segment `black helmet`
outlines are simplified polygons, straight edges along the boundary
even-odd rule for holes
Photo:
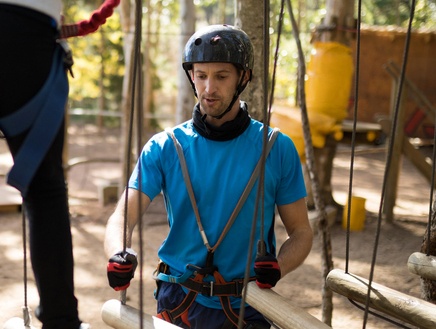
[[[235,27],[228,25],[211,25],[196,32],[188,41],[183,52],[182,65],[185,71],[192,70],[192,63],[207,62],[222,62],[235,64],[244,71],[250,70],[250,76],[254,64],[253,48],[250,40],[245,32]]]

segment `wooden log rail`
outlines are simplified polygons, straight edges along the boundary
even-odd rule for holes
[[[436,328],[436,305],[391,289],[376,283],[372,283],[369,305],[372,308],[420,328],[427,329],[432,329]],[[341,270],[335,269],[330,272],[326,278],[328,287],[337,293],[357,302],[365,304],[367,296],[369,281],[356,275],[348,274]]]
[[[101,313],[103,321],[109,326],[116,329],[135,329],[140,328],[140,311],[128,305],[123,305],[119,300],[109,300],[103,305]],[[181,328],[158,318],[145,313],[143,313],[143,322],[142,329],[176,329]]]
[[[308,313],[302,309],[291,304],[289,300],[269,289],[259,289],[255,282],[251,282],[247,284],[246,302],[261,313],[267,318],[272,321],[281,328],[286,329],[332,329],[330,327]]]
[[[408,268],[410,272],[418,275],[425,279],[436,280],[436,256],[427,256],[425,253],[415,252],[409,257],[408,262]],[[435,327],[436,329],[436,324]]]

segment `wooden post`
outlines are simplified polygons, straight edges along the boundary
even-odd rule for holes
[[[410,272],[418,275],[422,277],[427,279],[436,280],[436,256],[427,256],[425,253],[415,252],[409,257],[408,262],[408,268]]]
[[[372,283],[369,305],[370,307],[396,318],[423,329],[434,329],[436,321],[436,305],[417,298],[412,297],[376,283]],[[353,300],[365,304],[368,290],[368,280],[358,276],[347,273],[341,270],[335,269],[329,273],[327,280],[327,284],[333,291]]]
[[[255,282],[251,282],[247,284],[246,301],[249,304],[260,312],[267,318],[277,324],[280,328],[287,329],[329,329],[330,327],[300,308],[293,305],[286,299],[270,289],[259,289]]]
[[[120,329],[134,329],[139,328],[140,324],[140,311],[132,307],[127,305],[123,305],[120,301],[113,299],[108,301],[104,304],[101,312],[103,321],[109,326],[113,328]],[[143,322],[142,329],[176,329],[181,328],[151,315],[143,313]]]
[[[385,131],[390,136],[394,139],[393,144],[390,166],[386,172],[386,187],[387,187],[383,209],[383,213],[387,222],[392,224],[394,217],[394,210],[397,195],[398,183],[402,162],[402,155],[404,136],[405,99],[407,99],[407,91],[404,87],[399,101],[396,130],[392,133]],[[391,98],[391,123],[393,123],[395,107],[395,99],[397,99],[397,95],[399,88],[399,80],[394,80]]]

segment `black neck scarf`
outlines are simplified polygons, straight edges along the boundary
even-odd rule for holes
[[[242,134],[248,127],[250,123],[250,117],[248,113],[247,105],[243,101],[241,103],[240,109],[235,119],[226,122],[218,127],[212,125],[206,122],[206,115],[202,115],[198,104],[194,107],[193,116],[193,124],[198,133],[202,136],[209,139],[216,141],[227,141],[235,138]]]

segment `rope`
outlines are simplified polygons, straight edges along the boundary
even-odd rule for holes
[[[119,4],[121,0],[106,0],[99,8],[93,12],[88,20],[82,20],[76,23],[72,24],[66,24],[61,26],[60,34],[62,39],[79,36],[84,36],[88,34],[92,33],[98,30],[101,25],[105,24],[107,18],[113,15],[114,10]]]
[[[28,277],[27,270],[27,244],[26,221],[25,210],[23,207],[22,212],[22,227],[23,249],[23,272],[24,294],[24,299],[23,314],[24,326],[29,328],[30,324],[30,318],[28,306],[28,296],[27,281]]]
[[[436,218],[436,211],[433,199],[435,182],[435,174],[436,150],[436,133],[434,133],[433,149],[432,158],[432,169],[431,182],[430,195],[429,212],[429,216],[427,226],[427,235],[426,256],[430,256],[431,239],[432,227],[432,222],[436,221],[435,216]]]
[[[321,189],[316,171],[314,160],[315,159],[306,102],[304,83],[305,80],[306,70],[304,55],[301,44],[298,27],[294,16],[290,0],[286,0],[292,25],[292,30],[294,38],[296,42],[298,53],[298,102],[300,106],[305,146],[306,164],[310,175],[315,207],[322,216],[319,223],[319,231],[321,232],[322,250],[322,259],[323,275],[322,287],[323,323],[331,323],[332,305],[332,298],[333,294],[331,290],[327,287],[325,278],[333,268],[333,264],[331,252],[331,238],[327,222],[327,216],[325,210],[325,204],[320,192]]]
[[[263,47],[264,54],[263,58],[264,62],[264,67],[262,83],[263,91],[264,95],[263,100],[263,144],[260,162],[261,163],[258,188],[256,196],[254,213],[253,214],[251,231],[244,278],[244,286],[246,287],[250,278],[251,257],[254,246],[254,241],[256,229],[256,224],[259,208],[259,202],[261,202],[260,217],[260,239],[258,242],[257,253],[264,255],[266,251],[265,243],[263,239],[264,235],[264,180],[265,174],[266,150],[268,135],[269,116],[270,112],[267,111],[268,105],[268,85],[269,77],[268,73],[269,61],[269,42],[265,42],[269,37],[269,1],[264,1],[263,10],[264,21],[263,24]],[[238,329],[244,328],[243,327],[245,312],[246,289],[244,289],[241,300],[238,322]]]
[[[142,95],[143,85],[142,64],[141,47],[142,21],[142,0],[135,0],[135,18],[134,55],[134,74],[133,79],[138,81],[136,88],[134,83],[132,88],[137,92],[132,94],[132,112],[134,109],[134,99],[136,95],[136,101],[137,115],[136,119],[137,125],[137,156],[139,157],[141,153],[142,147],[143,117],[144,119],[143,108],[143,99]],[[140,318],[139,327],[142,328],[144,320],[143,313],[144,305],[143,288],[144,284],[143,279],[143,249],[144,241],[143,243],[142,207],[141,200],[142,194],[138,193],[138,206],[137,211],[138,221],[139,243],[139,289],[140,293],[139,298]],[[138,181],[139,186],[142,186],[142,177],[141,172],[139,172]],[[131,116],[133,118],[133,111]]]
[[[133,125],[135,109],[135,104],[137,104],[137,143],[138,155],[140,154],[142,138],[142,119],[143,115],[142,110],[142,95],[141,91],[142,87],[141,62],[141,47],[142,13],[142,0],[136,0],[135,5],[135,23],[134,46],[132,76],[132,89],[130,107],[130,114],[129,118],[128,131],[126,163],[126,176],[124,205],[125,203],[124,212],[123,239],[123,251],[125,252],[127,245],[127,222],[129,189],[127,188],[129,179],[132,156],[131,152],[133,143]],[[143,291],[142,286],[143,282],[142,277],[142,260],[143,256],[142,247],[143,242],[142,238],[141,201],[139,199],[137,212],[139,220],[138,226],[139,230],[139,240],[140,248],[139,252],[140,292],[140,310],[142,311],[143,307]],[[123,290],[120,295],[121,302],[124,306],[126,303],[126,290]],[[139,172],[138,180],[141,186],[142,179],[141,172]],[[142,313],[144,312],[140,312],[140,321],[142,325],[143,320]],[[140,194],[138,198],[142,198]],[[136,85],[137,81],[139,86]]]
[[[370,276],[368,282],[368,291],[364,308],[360,306],[349,298],[349,302],[361,310],[364,310],[363,329],[365,329],[369,313],[385,321],[392,323],[401,328],[409,328],[380,314],[369,310],[370,299],[376,259],[380,234],[384,198],[386,191],[387,175],[392,159],[392,152],[396,128],[398,119],[399,105],[406,68],[412,23],[414,14],[415,0],[413,0],[411,7],[411,12],[407,34],[405,48],[403,56],[403,62],[398,92],[396,99],[396,104],[394,114],[393,127],[392,127],[383,184],[377,224],[373,254],[371,263]],[[357,13],[356,60],[355,85],[355,93],[354,116],[351,145],[352,144],[350,171],[349,187],[348,196],[347,221],[346,244],[346,254],[345,273],[348,273],[350,254],[349,256],[350,242],[350,209],[352,192],[356,137],[357,111],[359,83],[360,43],[361,9],[362,0],[359,0]],[[432,157],[436,158],[435,151]],[[432,181],[434,178],[434,171],[432,175]],[[435,144],[436,142],[436,134],[435,136]],[[430,218],[429,225],[430,227]]]
[[[354,173],[355,152],[356,146],[356,129],[357,125],[358,101],[358,97],[360,70],[360,59],[361,33],[361,11],[362,1],[360,0],[358,2],[357,15],[357,19],[356,26],[357,24],[356,47],[355,72],[354,85],[354,95],[353,124],[351,143],[350,173],[349,178],[347,217],[346,242],[345,273],[348,273],[349,269],[349,265],[350,235],[350,220],[352,192]]]
[[[387,171],[389,170],[392,159],[392,152],[394,143],[395,135],[397,129],[399,106],[400,108],[400,102],[407,63],[410,40],[416,0],[412,0],[410,17],[408,27],[405,44],[401,74],[399,82],[398,94],[397,94],[394,114],[394,118],[389,142],[388,155],[385,170],[382,188],[382,192],[379,210],[375,240],[372,260],[370,274],[368,282],[368,291],[365,306],[365,311],[363,329],[365,329],[368,316],[368,312],[370,300],[370,296],[372,288],[371,284],[373,279],[379,240],[382,216],[382,212],[387,185]],[[359,0],[360,4],[361,0]]]

